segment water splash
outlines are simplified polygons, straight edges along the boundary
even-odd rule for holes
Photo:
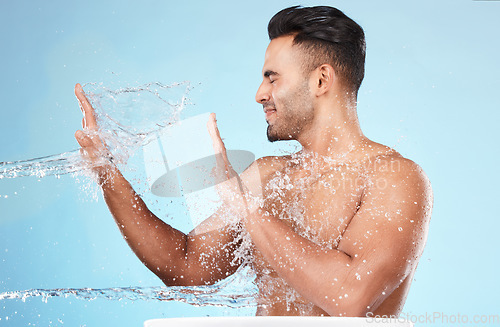
[[[257,304],[256,300],[257,290],[255,285],[252,281],[252,275],[249,269],[240,269],[237,273],[213,285],[205,286],[188,286],[152,287],[128,287],[95,289],[91,288],[69,288],[47,289],[33,289],[21,291],[12,291],[0,293],[0,301],[16,299],[24,301],[34,297],[41,297],[43,302],[47,302],[50,298],[59,297],[67,298],[72,296],[77,299],[90,301],[98,299],[102,299],[116,301],[124,300],[139,301],[174,301],[181,302],[197,306],[211,306],[237,308],[250,307],[255,307]]]
[[[98,134],[105,142],[115,162],[119,164],[125,164],[130,156],[139,148],[147,144],[154,136],[157,131],[178,121],[181,112],[188,101],[187,95],[191,88],[189,82],[176,83],[167,85],[158,82],[154,82],[135,87],[130,87],[113,90],[100,84],[94,83],[85,84],[84,89],[95,110],[99,127]],[[69,152],[32,159],[9,162],[0,162],[0,179],[34,176],[39,178],[53,175],[58,176],[87,170],[91,167],[81,156],[79,150],[74,150]]]
[[[7,178],[13,178],[33,176],[40,178],[52,175],[58,176],[69,173],[77,172],[87,167],[85,163],[82,159],[79,150],[74,150],[69,152],[39,158],[9,162],[0,162],[0,179]]]

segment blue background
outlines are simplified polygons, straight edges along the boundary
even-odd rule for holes
[[[422,166],[432,182],[435,201],[427,247],[419,265],[404,311],[414,315],[437,312],[454,315],[499,314],[498,249],[499,216],[496,207],[499,198],[498,149],[499,100],[500,2],[463,0],[383,1],[301,1],[303,5],[327,4],[341,9],[364,28],[367,41],[366,77],[359,94],[359,118],[365,134],[374,140],[393,147]],[[195,86],[190,95],[194,112],[217,112],[220,130],[228,148],[246,149],[260,157],[294,149],[294,144],[269,144],[265,136],[266,125],[261,106],[254,102],[255,92],[260,82],[264,53],[268,42],[266,28],[269,20],[278,10],[298,3],[290,1],[105,1],[1,1],[0,6],[0,162],[27,159],[77,149],[73,134],[80,126],[81,115],[73,94],[74,83],[102,82],[106,85],[129,86],[155,81],[166,83],[188,80]],[[137,260],[121,237],[102,199],[93,201],[95,191],[87,179],[65,176],[39,179],[33,177],[0,181],[0,292],[36,288],[81,287],[156,286],[162,283]],[[70,297],[43,302],[38,298],[23,301],[5,300],[0,303],[0,326],[37,325],[140,325],[145,319],[180,316],[250,314],[249,310],[197,308],[185,304],[136,301],[79,300]],[[179,229],[187,228],[164,207],[159,214]]]

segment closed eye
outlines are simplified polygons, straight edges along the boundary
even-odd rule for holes
[[[265,77],[263,78],[268,78],[271,84],[272,84],[276,81],[276,77],[280,76],[279,75],[278,73],[270,70],[266,70],[263,75]]]

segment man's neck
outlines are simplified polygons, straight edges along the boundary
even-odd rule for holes
[[[303,147],[303,153],[316,153],[323,156],[327,156],[333,159],[339,159],[346,158],[350,153],[364,145],[368,140],[364,135],[361,130],[356,111],[356,99],[338,99],[337,97],[332,101],[319,105],[315,113],[315,118],[308,128],[301,134],[298,140]]]

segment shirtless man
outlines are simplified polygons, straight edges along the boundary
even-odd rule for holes
[[[419,166],[390,148],[370,140],[361,132],[356,111],[357,92],[364,75],[365,43],[363,29],[337,9],[329,7],[292,7],[281,11],[271,19],[268,30],[271,41],[266,51],[262,81],[255,100],[263,106],[268,127],[267,133],[269,141],[298,140],[303,149],[294,155],[259,158],[241,176],[234,191],[239,196],[226,200],[224,206],[193,231],[186,235],[166,224],[153,214],[112,163],[94,165],[105,200],[125,239],[141,261],[167,285],[201,285],[214,283],[234,273],[241,263],[237,256],[242,245],[242,235],[250,238],[251,264],[257,276],[256,281],[259,288],[257,315],[320,315],[343,316],[398,315],[401,311],[426,240],[432,205],[432,191],[428,180]],[[75,92],[84,113],[84,130],[74,134],[89,160],[97,162],[105,149],[99,137],[86,131],[97,128],[94,112],[78,83]],[[209,126],[215,147],[226,153],[212,114]],[[228,210],[242,213],[235,222],[225,223]],[[233,174],[227,159],[223,156],[226,174]]]

